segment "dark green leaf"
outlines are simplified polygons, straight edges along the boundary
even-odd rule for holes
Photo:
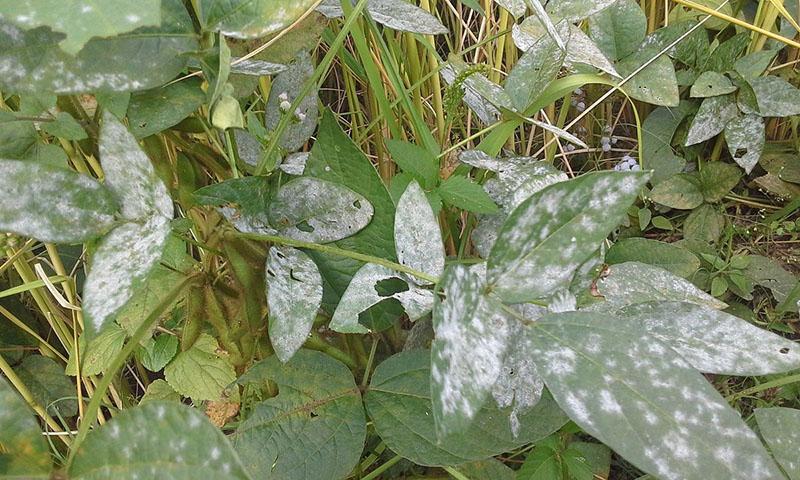
[[[606,255],[605,261],[610,264],[617,264],[631,261],[635,261],[655,265],[683,278],[688,278],[700,268],[700,260],[693,253],[677,245],[643,238],[628,238],[620,241],[613,246]]]
[[[191,78],[180,82],[131,95],[127,111],[131,131],[136,138],[142,138],[165,130],[177,124],[198,109],[205,99],[205,93],[200,89],[201,81]]]
[[[700,171],[699,177],[701,190],[705,201],[711,203],[720,201],[737,185],[741,177],[741,172],[736,166],[719,161],[713,161],[705,164]]]
[[[435,155],[434,155],[423,148],[407,142],[389,139],[385,141],[387,147],[392,156],[392,160],[406,172],[414,176],[421,184],[424,188],[429,189],[433,188],[437,183],[439,172],[439,162]]]
[[[64,417],[71,417],[79,413],[76,399],[77,389],[71,380],[67,377],[63,366],[50,358],[39,355],[32,355],[25,358],[21,364],[16,367],[16,372],[22,382],[30,391],[36,403],[43,407],[52,415],[58,414]]]
[[[717,241],[721,235],[725,224],[725,218],[723,214],[719,212],[718,208],[712,205],[704,204],[692,211],[684,222],[684,234],[685,238],[696,239],[711,243]]]
[[[38,424],[34,418],[33,413],[23,400],[4,379],[0,377],[0,442],[3,446],[0,456],[0,478],[48,479],[50,474],[52,464],[49,454],[49,450]]]

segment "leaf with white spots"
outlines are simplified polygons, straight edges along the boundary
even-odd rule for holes
[[[239,379],[237,383],[261,385],[268,380],[278,385],[278,395],[253,405],[250,414],[239,425],[232,437],[234,447],[253,476],[258,479],[293,480],[339,480],[346,477],[359,461],[366,437],[366,423],[361,396],[352,374],[345,365],[325,354],[301,348],[288,363],[283,364],[274,356],[257,363]]]
[[[749,80],[756,97],[759,110],[758,114],[764,117],[784,117],[800,114],[800,91],[795,87],[782,78],[772,75],[760,77]]]
[[[755,376],[786,372],[800,367],[800,344],[784,338],[727,313],[691,303],[670,301],[658,301],[631,305],[615,311],[615,317],[602,325],[609,328],[624,330],[632,334],[648,334],[662,341],[673,349],[695,368],[705,373],[746,376]]]
[[[522,303],[546,297],[560,288],[568,285],[578,267],[594,253],[598,246],[621,221],[625,213],[649,178],[649,173],[600,172],[584,175],[570,181],[557,183],[541,190],[520,204],[510,215],[502,229],[488,259],[488,283],[494,292],[509,303]]]
[[[90,39],[75,57],[62,50],[59,44],[64,38],[63,34],[41,28],[24,30],[0,18],[0,87],[16,92],[52,92],[60,95],[100,91],[105,92],[140,90],[157,87],[171,80],[185,68],[189,52],[197,51],[199,47],[192,21],[181,0],[161,0],[160,26],[147,26],[112,37]],[[116,2],[128,9],[140,9],[139,2]],[[73,2],[53,2],[75,11],[79,9]],[[105,1],[93,1],[92,4],[105,5]],[[105,25],[91,25],[91,28],[103,28]],[[75,22],[69,22],[68,27],[73,29]],[[11,5],[20,3],[10,0]]]
[[[0,0],[0,18],[9,21],[26,30],[34,29],[38,27],[49,27],[52,31],[67,34],[59,44],[64,51],[71,55],[76,55],[90,39],[96,37],[110,37],[146,26],[157,26],[161,23],[160,8],[160,0],[146,0],[134,2],[123,0],[83,0],[79,2],[56,0],[43,1],[39,0]]]
[[[673,63],[665,53],[638,73],[622,86],[622,90],[635,99],[656,105],[675,107],[679,105],[680,101],[677,79]],[[652,53],[648,49],[644,48],[626,57],[616,64],[617,71],[625,79],[653,57]]]
[[[500,118],[500,112],[492,103],[485,98],[484,92],[489,91],[495,91],[500,97],[505,93],[499,85],[495,84],[480,73],[473,73],[460,82],[458,87],[463,93],[463,101],[477,116],[484,124],[492,124]],[[456,81],[459,75],[463,73],[467,67],[466,63],[462,62],[455,58],[451,58],[448,63],[443,66],[440,72],[443,78],[448,85],[453,85]]]
[[[69,470],[70,479],[79,480],[101,480],[111,478],[126,478],[144,480],[187,480],[199,478],[221,478],[241,480],[250,480],[249,476],[224,434],[212,424],[200,410],[176,403],[161,401],[153,401],[140,406],[122,411],[107,423],[89,434],[77,454]]]
[[[548,388],[564,411],[586,432],[606,444],[638,468],[664,479],[781,479],[781,474],[756,436],[706,379],[661,341],[648,335],[633,334],[615,329],[611,318],[601,326],[596,323],[597,314],[570,312],[548,316],[532,325],[529,335],[534,346],[531,353]]]
[[[284,363],[289,360],[307,339],[321,303],[323,291],[322,278],[316,265],[306,254],[297,249],[285,247],[272,247],[269,252],[266,269],[267,299],[270,313],[269,320],[269,337],[279,359]]]
[[[521,429],[521,420],[528,411],[539,403],[543,396],[544,383],[530,354],[531,345],[526,336],[518,331],[517,334],[512,334],[512,339],[507,351],[500,373],[495,384],[492,388],[492,395],[499,408],[510,408],[509,425],[512,433],[516,438]],[[512,327],[518,329],[525,328],[517,321]]]
[[[230,74],[240,74],[254,76],[262,76],[275,75],[284,71],[288,68],[286,65],[274,63],[262,60],[252,59],[242,60],[238,58],[232,58],[232,61],[230,69]]]
[[[433,292],[418,287],[402,276],[386,267],[380,265],[368,263],[358,270],[347,287],[329,323],[329,329],[342,333],[368,333],[369,329],[359,323],[359,315],[371,307],[387,299],[394,299],[399,301],[412,321],[417,320],[432,310],[434,299]],[[379,287],[392,280],[402,285],[399,291],[392,291],[390,287],[385,291]]]
[[[444,34],[448,33],[448,29],[433,15],[429,12],[405,0],[368,0],[367,10],[374,21],[388,28],[400,31],[430,35]],[[324,0],[319,9],[327,18],[337,18],[343,16],[340,0]]]
[[[370,202],[361,195],[339,184],[311,177],[300,177],[283,185],[270,204],[268,213],[269,223],[283,235],[299,240],[320,243],[333,242],[356,234],[370,223],[373,215],[373,208]]]
[[[427,198],[416,180],[412,180],[401,197],[397,205],[395,220],[395,243],[399,262],[415,270],[423,272],[438,278],[444,272],[445,254],[440,227]]]
[[[547,4],[547,11],[551,17],[575,21],[587,18],[603,10],[613,4],[616,0],[550,0]]]
[[[800,460],[797,455],[800,450],[800,410],[782,407],[774,407],[770,408],[756,408],[755,415],[761,436],[766,442],[773,456],[781,466],[790,480],[800,480]]]
[[[0,160],[0,203],[4,206],[0,211],[0,231],[14,233],[52,243],[77,243],[101,236],[113,227],[118,206],[112,192],[88,175],[82,175],[68,169],[51,166],[43,163],[13,160]]]
[[[692,122],[686,137],[685,146],[693,145],[711,139],[723,131],[728,123],[736,118],[738,114],[738,110],[733,95],[724,95],[704,99],[699,109]]]
[[[433,320],[435,339],[432,346],[431,389],[433,397],[433,413],[439,435],[443,437],[451,434],[463,432],[489,397],[493,386],[502,373],[505,354],[512,340],[512,319],[498,300],[486,294],[487,285],[480,268],[455,265],[446,272],[440,284],[445,299],[434,307]]]
[[[746,173],[750,173],[760,159],[765,143],[765,126],[763,118],[756,115],[748,114],[731,120],[725,127],[725,139],[730,153],[735,162],[744,169]]]
[[[487,402],[477,413],[474,420],[464,433],[438,439],[433,417],[430,384],[431,355],[429,350],[409,350],[392,356],[377,366],[372,376],[369,388],[364,398],[365,406],[379,436],[393,452],[418,464],[428,466],[457,465],[469,461],[480,460],[512,450],[527,443],[538,441],[556,430],[565,423],[566,417],[547,393],[536,406],[519,413],[519,432],[514,433],[502,418],[508,416],[508,409],[500,409],[491,402]]]
[[[299,105],[295,111],[286,111],[286,106],[294,103],[304,85],[313,74],[314,69],[309,52],[302,51],[288,67],[274,78],[271,88],[265,114],[265,123],[268,130],[274,130],[278,125],[282,116],[287,115],[291,116],[289,127],[285,129],[280,140],[280,146],[289,152],[294,152],[300,149],[314,133],[317,127],[319,114],[318,99],[318,93],[315,89],[301,100]]]
[[[597,289],[600,294],[605,297],[606,304],[596,304],[599,306],[617,308],[629,305],[654,301],[671,301],[686,302],[717,309],[727,308],[726,304],[699,289],[688,281],[664,269],[638,262],[627,262],[610,266],[607,275],[601,277],[597,282]]]
[[[712,71],[705,71],[694,82],[690,90],[690,96],[695,98],[699,97],[701,98],[712,97],[734,93],[737,89],[728,77],[718,72]]]
[[[202,21],[206,30],[217,31],[226,36],[241,39],[250,39],[262,37],[279,32],[296,20],[315,4],[317,0],[201,0],[198,9],[202,14]]]
[[[0,456],[0,477],[5,478],[48,479],[52,468],[52,463],[49,453],[49,449],[33,413],[16,391],[6,382],[5,378],[0,377],[0,442],[3,446]]]
[[[542,35],[522,56],[508,75],[504,88],[517,110],[523,113],[536,100],[541,93],[556,77],[564,62],[566,54],[556,43],[550,35]]]
[[[518,18],[525,14],[527,9],[526,5],[525,0],[495,0],[493,1],[499,5],[510,13],[516,18]]]
[[[168,383],[179,393],[197,402],[206,400],[217,401],[223,398],[223,394],[227,387],[236,380],[236,373],[233,367],[219,347],[217,339],[203,332],[190,348],[179,353],[164,369],[164,376]]]

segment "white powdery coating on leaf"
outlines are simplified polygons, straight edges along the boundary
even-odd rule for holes
[[[417,182],[412,180],[398,202],[396,210],[394,232],[396,249],[399,262],[413,269],[426,273],[435,277],[440,277],[444,270],[445,260],[445,254],[440,227],[426,196]]]
[[[761,435],[766,441],[772,453],[788,475],[790,479],[800,478],[800,459],[797,454],[800,449],[800,410],[781,407],[761,408],[755,410],[755,414]]]
[[[293,248],[273,246],[269,252],[266,268],[267,299],[270,312],[269,321],[269,336],[278,358],[284,363],[290,359],[306,340],[314,323],[323,296],[322,278],[316,265],[310,257],[301,251]]]
[[[520,427],[519,416],[538,403],[543,393],[544,383],[530,354],[531,345],[522,325],[518,323],[513,327],[518,330],[510,336],[515,339],[509,348],[502,366],[501,374],[492,389],[492,395],[499,407],[504,408],[513,406],[509,419],[512,433],[516,438]]]
[[[305,152],[301,153],[297,153],[287,156],[279,166],[281,170],[288,174],[298,176],[303,174],[310,154],[309,152]]]
[[[735,162],[740,166],[749,174],[758,162],[761,156],[765,143],[765,126],[763,118],[756,115],[745,115],[731,121],[725,128],[725,139],[730,153]]]
[[[153,268],[159,261],[170,230],[169,218],[154,215],[142,224],[134,223],[126,223],[114,229],[101,240],[92,260],[91,269],[87,277],[84,289],[83,308],[95,332],[100,331],[112,315],[128,301]]]
[[[414,33],[435,35],[448,33],[448,29],[434,16],[428,12],[404,0],[368,0],[367,9],[371,17],[377,22],[391,29]],[[339,0],[325,0],[318,6],[317,10],[328,18],[339,18],[344,15]]]
[[[687,134],[685,145],[688,146],[702,142],[712,138],[723,131],[725,127],[731,120],[735,119],[738,113],[738,109],[732,95],[712,97],[704,99],[695,117]]]
[[[318,94],[316,89],[302,99],[295,112],[285,112],[281,105],[294,103],[301,92],[303,86],[313,74],[314,68],[309,54],[303,50],[285,70],[275,77],[267,104],[265,115],[265,124],[268,130],[274,130],[278,125],[283,115],[293,115],[289,127],[285,129],[280,140],[280,146],[290,152],[294,152],[300,149],[309,139],[316,129],[319,115]]]
[[[236,74],[240,74],[256,76],[274,75],[286,70],[287,66],[282,64],[278,64],[260,60],[249,59],[241,61],[237,58],[232,58],[231,67],[231,73]]]
[[[489,79],[478,73],[469,76],[463,83],[461,88],[464,93],[463,101],[478,117],[483,124],[491,124],[498,120],[500,116],[500,112],[497,108],[484,98],[475,86],[478,78],[489,82]],[[462,73],[460,69],[451,64],[445,64],[440,72],[447,85],[451,85],[455,80],[458,73]]]

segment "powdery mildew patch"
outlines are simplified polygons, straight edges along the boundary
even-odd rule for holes
[[[368,0],[367,9],[373,19],[378,23],[395,30],[430,35],[443,34],[448,33],[447,28],[434,16],[428,12],[404,0]],[[330,18],[337,18],[342,17],[344,13],[338,0],[324,0],[317,9],[321,13]]]
[[[316,265],[310,257],[301,251],[293,248],[272,246],[269,252],[266,268],[267,299],[270,313],[269,320],[269,337],[278,358],[284,363],[289,360],[307,339],[322,300],[323,291],[322,278]]]
[[[513,407],[509,416],[510,427],[514,436],[518,435],[520,428],[520,422],[519,417],[539,402],[543,394],[544,383],[530,354],[531,346],[526,330],[518,321],[510,326],[515,332],[510,335],[512,339],[503,362],[500,375],[492,388],[492,395],[497,404],[501,408]]]
[[[755,409],[755,415],[761,435],[767,443],[774,457],[783,468],[790,479],[795,480],[800,478],[800,458],[798,454],[800,450],[800,410],[779,407]]]
[[[200,5],[209,29],[217,30],[225,36],[242,39],[249,39],[262,37],[279,31],[290,24],[298,18],[314,4],[316,0],[203,0]]]
[[[723,131],[728,122],[736,118],[738,114],[738,109],[732,95],[725,95],[723,96],[711,97],[704,99],[690,127],[686,140],[685,145],[688,146],[703,142],[714,137]]]
[[[282,106],[293,104],[298,97],[303,86],[313,74],[314,70],[310,55],[306,52],[301,52],[286,69],[274,78],[265,113],[265,124],[268,130],[275,130],[283,115],[291,115],[289,126],[284,130],[280,142],[281,147],[290,152],[298,151],[315,132],[319,118],[318,95],[316,89],[301,100],[299,105],[295,111],[287,111]]]
[[[748,114],[732,120],[725,126],[725,139],[730,153],[735,162],[740,166],[749,174],[758,162],[761,156],[765,143],[765,126],[763,118],[756,115]]]
[[[413,179],[399,200],[396,209],[394,231],[395,243],[398,259],[401,264],[436,277],[440,277],[444,271],[445,261],[445,254],[440,227],[426,196],[417,182]]]

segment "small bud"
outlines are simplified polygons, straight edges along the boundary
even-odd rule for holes
[[[278,97],[278,98],[281,102],[285,102],[288,101],[288,92],[282,92]]]
[[[611,149],[611,145],[607,143],[603,143],[601,147],[603,152],[609,152]]]
[[[291,107],[291,103],[286,100],[282,100],[279,106],[282,112],[287,112]]]

